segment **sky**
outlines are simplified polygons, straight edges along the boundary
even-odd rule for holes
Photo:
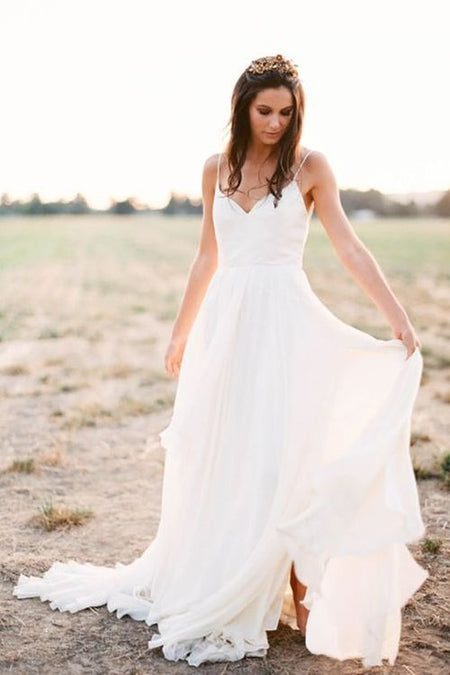
[[[200,199],[204,160],[225,147],[232,89],[241,72],[257,57],[281,53],[297,64],[306,99],[302,144],[325,153],[341,189],[377,189],[390,194],[450,189],[450,44],[447,19],[448,0],[259,0],[182,0],[0,0],[0,59],[2,70],[0,193],[23,199],[37,191],[43,200],[69,199],[80,191],[94,207],[103,208],[113,199],[135,198],[156,208],[166,205],[171,192]]]

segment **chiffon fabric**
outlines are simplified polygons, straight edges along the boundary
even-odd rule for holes
[[[409,450],[412,414],[424,364],[418,348],[407,360],[407,349],[400,339],[379,339],[340,320],[314,294],[302,264],[313,209],[307,211],[297,177],[305,158],[275,208],[272,194],[260,199],[249,213],[222,192],[217,179],[213,208],[219,260],[186,342],[171,419],[159,435],[165,453],[160,522],[157,534],[143,554],[131,563],[107,567],[73,561],[55,562],[42,577],[20,575],[13,592],[19,598],[38,597],[56,610],[74,612],[103,604],[111,612],[156,626],[147,648],[161,648],[166,660],[185,660],[189,665],[266,656],[269,646],[267,632],[295,618],[289,581],[291,563],[307,591],[303,603],[310,611],[304,641],[309,652],[339,660],[359,658],[366,667],[395,662],[398,653],[403,607],[429,575],[414,559],[405,544],[418,541],[425,534]]]

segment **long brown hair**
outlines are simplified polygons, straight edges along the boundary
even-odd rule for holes
[[[258,93],[267,88],[277,88],[283,85],[291,91],[294,108],[288,125],[278,144],[279,151],[277,166],[268,183],[269,192],[275,196],[274,207],[282,196],[282,190],[287,180],[292,179],[293,175],[291,168],[295,161],[295,152],[301,138],[303,125],[305,102],[305,94],[301,83],[297,75],[274,69],[263,72],[250,72],[248,67],[239,77],[233,89],[231,100],[231,114],[227,124],[230,128],[230,136],[225,149],[225,155],[228,159],[229,174],[228,179],[228,185],[223,191],[228,195],[234,194],[243,179],[241,170],[245,160],[250,136],[250,128],[249,109],[250,105]],[[274,57],[262,57],[256,61],[263,61]]]

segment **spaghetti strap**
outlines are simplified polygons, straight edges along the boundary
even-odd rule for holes
[[[216,179],[216,187],[220,189],[219,179],[220,165],[222,154],[223,153],[219,153],[218,156],[217,164]]]
[[[312,150],[310,150],[306,155],[302,161],[300,165],[294,175],[294,180],[295,180],[308,156],[314,151]]]

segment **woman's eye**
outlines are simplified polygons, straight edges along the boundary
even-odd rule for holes
[[[290,112],[281,112],[282,116],[287,117],[289,117],[292,113],[292,111],[288,111]],[[267,116],[269,113],[269,111],[259,110],[259,113],[262,115]]]

